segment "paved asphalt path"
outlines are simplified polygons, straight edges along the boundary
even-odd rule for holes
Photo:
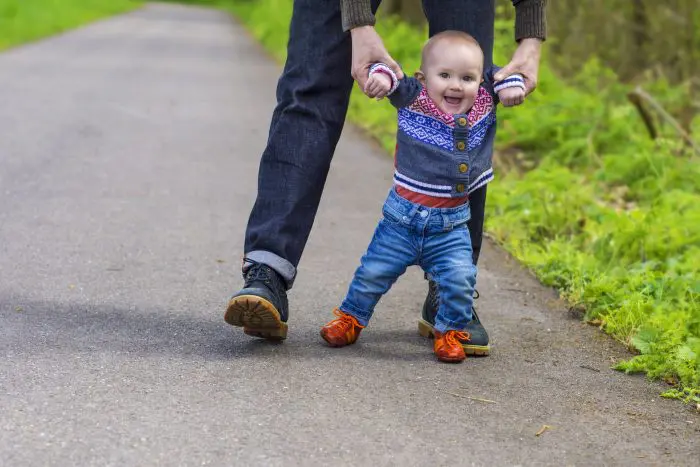
[[[501,251],[488,244],[481,265],[479,310],[493,338],[492,356],[450,366],[435,362],[428,342],[417,335],[416,322],[426,287],[417,268],[410,271],[379,305],[375,320],[355,346],[338,350],[324,346],[317,332],[343,294],[375,225],[392,173],[391,160],[355,129],[346,127],[291,301],[290,337],[282,346],[251,339],[223,322],[224,303],[242,282],[238,272],[245,223],[254,198],[258,161],[265,141],[279,69],[223,12],[154,4],[147,8],[0,54],[0,465],[77,465],[699,465],[700,419],[689,407],[657,396],[663,386],[610,370],[610,364],[628,354],[596,329],[583,325]],[[534,436],[545,424],[552,428]]]

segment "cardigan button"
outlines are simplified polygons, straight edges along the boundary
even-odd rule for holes
[[[456,185],[456,191],[460,193],[464,192],[464,185],[460,183]]]
[[[459,172],[463,173],[467,172],[468,168],[468,166],[466,163],[463,163],[459,164]]]
[[[457,144],[457,149],[460,151],[465,151],[463,150],[467,147],[466,146],[464,142],[465,141],[458,141]]]
[[[462,117],[461,116],[458,120],[458,124],[463,127],[466,126],[467,122],[466,118]]]

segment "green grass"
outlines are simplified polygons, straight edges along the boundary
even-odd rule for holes
[[[141,2],[133,0],[0,0],[0,50],[4,49],[64,31],[84,24],[106,16],[124,12],[139,6]]]
[[[548,64],[545,48],[538,90],[519,108],[499,110],[497,178],[489,191],[487,225],[488,233],[536,274],[544,284],[555,287],[589,321],[629,347],[637,355],[615,366],[621,371],[646,373],[650,378],[662,378],[672,386],[665,396],[700,401],[700,163],[671,131],[665,131],[657,141],[650,140],[638,115],[625,96],[629,88],[619,83],[614,75],[593,61],[583,65],[579,77],[567,83],[560,81]],[[244,22],[252,33],[280,62],[284,60],[292,0],[221,0],[199,2],[228,8]],[[388,103],[372,101],[354,89],[348,118],[380,141],[389,153],[393,150],[396,127],[395,111]],[[390,52],[409,72],[417,68],[421,45],[427,34],[391,18],[381,18],[376,26]],[[513,50],[512,23],[497,21],[495,63],[505,65]],[[685,90],[657,81],[646,86],[669,109],[683,102]],[[700,133],[700,118],[692,126]]]

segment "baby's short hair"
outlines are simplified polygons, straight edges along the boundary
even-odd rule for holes
[[[429,38],[426,42],[422,50],[421,61],[421,68],[424,67],[430,54],[436,45],[444,41],[463,42],[477,47],[483,56],[483,51],[480,45],[476,39],[466,32],[454,30],[448,30],[436,34]]]

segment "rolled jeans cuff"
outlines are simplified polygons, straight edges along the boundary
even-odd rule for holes
[[[359,309],[351,304],[346,300],[338,307],[342,312],[352,316],[356,319],[361,326],[367,326],[371,317],[372,313],[368,313],[365,311]]]
[[[288,290],[292,288],[296,274],[296,269],[292,263],[281,257],[271,252],[262,250],[257,250],[245,253],[245,259],[257,263],[265,264],[266,265],[274,270],[285,280]],[[251,267],[250,263],[244,261],[243,270],[244,273]]]
[[[441,321],[437,316],[435,321],[434,329],[439,332],[444,334],[448,331],[464,331],[467,327],[472,318],[471,305],[468,307],[469,312],[465,317],[464,321]]]

